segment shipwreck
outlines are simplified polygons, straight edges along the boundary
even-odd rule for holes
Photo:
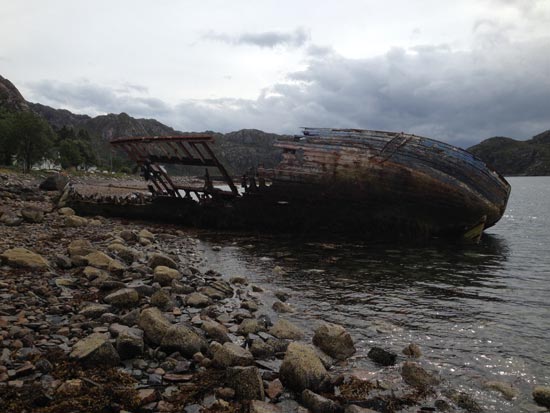
[[[123,151],[136,163],[148,185],[148,193],[131,194],[122,199],[116,197],[84,196],[70,188],[65,196],[68,204],[83,214],[108,215],[167,221],[191,226],[224,229],[243,229],[311,233],[345,234],[362,238],[398,238],[441,237],[472,240],[478,240],[483,230],[495,224],[504,214],[510,192],[510,185],[499,173],[465,150],[439,141],[404,133],[351,129],[304,128],[302,135],[279,139],[274,145],[282,150],[282,161],[271,170],[260,166],[235,179],[229,173],[212,150],[213,136],[208,134],[148,137],[124,137],[110,141],[113,146]],[[202,167],[205,174],[199,184],[180,183],[168,174],[171,165]]]

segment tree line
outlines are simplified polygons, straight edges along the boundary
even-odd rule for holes
[[[0,109],[0,164],[10,166],[15,164],[22,167],[24,172],[29,172],[34,165],[43,161],[51,161],[64,169],[77,168],[86,170],[94,166],[120,169],[125,166],[118,155],[112,156],[107,143],[103,142],[99,138],[90,136],[87,130],[81,129],[76,131],[72,128],[64,126],[59,129],[54,129],[41,117],[31,112],[26,111],[16,112],[10,112]]]

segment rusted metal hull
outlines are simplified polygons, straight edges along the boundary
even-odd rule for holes
[[[458,237],[494,225],[504,212],[511,188],[503,177],[466,151],[438,141],[401,133],[355,130],[305,128],[304,136],[283,140],[275,144],[283,150],[283,161],[273,170],[259,169],[243,177],[244,194],[239,194],[228,175],[224,175],[231,185],[232,193],[205,189],[205,196],[195,200],[172,191],[157,194],[149,203],[137,206],[92,203],[74,199],[72,205],[83,213],[114,215],[139,218],[163,220],[201,227],[316,233],[322,232],[346,234],[363,238],[411,238],[439,236]],[[148,165],[154,157],[147,157],[146,149],[141,151],[139,162]],[[213,164],[219,164],[212,153]]]

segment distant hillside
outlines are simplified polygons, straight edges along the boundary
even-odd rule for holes
[[[92,138],[97,157],[107,163],[110,154],[110,146],[108,142],[113,138],[125,136],[151,136],[170,135],[182,133],[154,119],[140,119],[134,118],[125,113],[104,115],[93,117],[86,115],[75,114],[65,109],[57,109],[38,103],[27,102],[13,84],[8,80],[0,76],[0,108],[5,108],[11,111],[30,110],[44,118],[56,130],[66,127],[76,130],[85,129]],[[262,164],[266,167],[273,167],[280,161],[281,151],[272,146],[274,142],[280,135],[273,134],[253,129],[246,129],[225,134],[211,132],[215,137],[214,150],[231,174],[240,175],[251,167]]]
[[[467,149],[504,175],[527,175],[531,176],[542,175],[550,175],[550,129],[526,141],[520,141],[505,137],[495,137],[487,139],[476,145]]]

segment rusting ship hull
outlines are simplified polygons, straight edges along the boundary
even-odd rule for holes
[[[242,186],[240,192],[207,144],[212,138],[203,136],[164,138],[125,138],[112,142],[122,148],[145,170],[144,176],[153,182],[150,188],[153,195],[150,201],[139,206],[91,203],[81,199],[72,198],[72,204],[83,213],[94,213],[166,220],[195,226],[231,229],[266,229],[270,231],[282,231],[316,233],[322,232],[346,234],[366,238],[468,237],[474,239],[480,236],[482,230],[495,224],[504,213],[511,187],[502,176],[466,151],[438,141],[402,133],[344,129],[323,129],[305,128],[303,136],[281,140],[275,145],[282,150],[283,161],[271,171],[260,167],[242,177]],[[220,168],[224,183],[231,191],[224,191],[214,187],[207,172],[204,186],[200,188],[177,187],[161,168],[160,163],[176,163]]]

